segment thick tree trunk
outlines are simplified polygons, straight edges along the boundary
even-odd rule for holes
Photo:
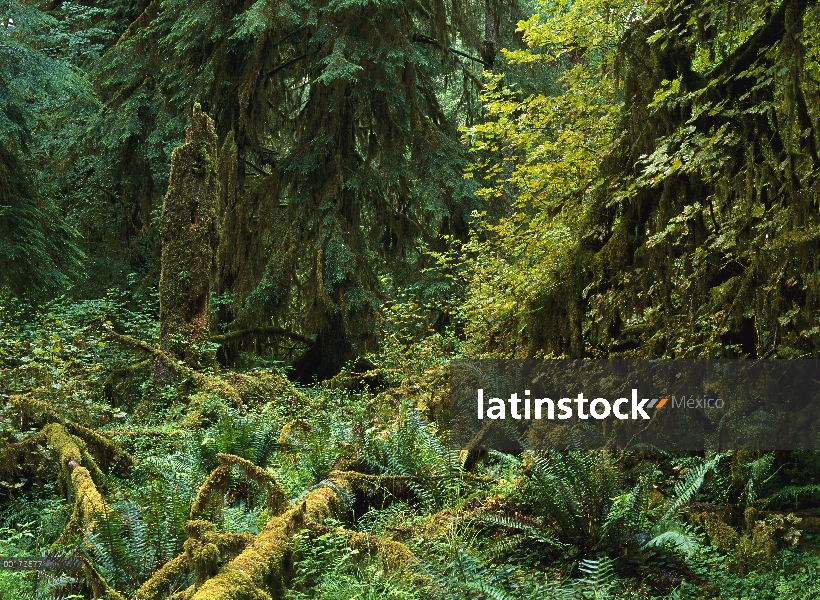
[[[346,334],[342,316],[338,313],[330,315],[328,325],[320,330],[313,345],[294,365],[294,371],[291,376],[293,380],[303,383],[310,383],[315,379],[320,381],[336,375],[344,366],[346,362],[354,358],[356,354],[349,339]]]
[[[161,218],[162,256],[159,292],[160,298],[160,329],[161,347],[164,351],[193,365],[199,362],[200,354],[195,346],[206,339],[208,330],[210,276],[216,239],[216,211],[219,199],[218,162],[217,138],[212,119],[195,104],[184,144],[173,151],[169,186],[165,199]],[[166,376],[166,368],[159,364],[157,376]]]

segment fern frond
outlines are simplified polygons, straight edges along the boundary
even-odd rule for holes
[[[579,569],[585,576],[580,579],[573,585],[576,589],[580,588],[583,597],[583,589],[591,586],[594,598],[605,598],[609,596],[609,591],[618,579],[614,569],[614,559],[606,557],[602,557],[597,559],[582,559]]]
[[[806,484],[808,485],[792,486],[787,486],[780,489],[769,497],[769,503],[776,501],[784,500],[788,498],[793,500],[796,502],[799,497],[820,497],[820,484]]]
[[[473,517],[472,521],[483,523],[489,525],[495,525],[519,531],[529,539],[541,543],[558,548],[564,547],[564,544],[560,542],[552,532],[519,518],[515,518],[504,515],[487,514]]]
[[[688,472],[684,480],[677,483],[674,488],[674,496],[661,520],[662,521],[672,521],[677,515],[681,508],[693,498],[703,484],[706,474],[715,467],[726,454],[720,453],[716,453],[711,459],[703,461]]]
[[[641,550],[653,547],[667,547],[691,557],[699,545],[697,537],[693,529],[690,525],[676,521],[659,521],[650,532],[651,538],[641,546]]]
[[[744,492],[747,504],[752,504],[757,499],[759,487],[769,480],[763,478],[769,473],[774,462],[775,456],[775,452],[770,452],[755,460],[748,464],[749,476]]]

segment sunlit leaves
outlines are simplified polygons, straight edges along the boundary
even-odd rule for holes
[[[566,284],[566,265],[577,242],[586,207],[600,181],[599,163],[610,141],[621,101],[611,74],[616,41],[637,10],[632,3],[562,2],[542,5],[543,12],[518,25],[531,51],[504,51],[505,58],[513,64],[546,63],[555,71],[562,88],[558,94],[523,95],[507,84],[504,74],[490,77],[484,90],[485,120],[465,131],[474,159],[466,174],[483,184],[478,193],[487,203],[510,207],[498,219],[474,214],[475,234],[466,247],[472,269],[473,285],[465,306],[472,334],[483,340],[503,341],[504,351],[512,351],[516,339],[524,335],[531,301],[544,291]]]

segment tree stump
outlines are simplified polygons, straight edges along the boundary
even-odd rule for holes
[[[196,102],[183,145],[176,148],[172,153],[169,186],[163,205],[160,227],[162,242],[161,273],[159,286],[160,306],[160,342],[162,350],[194,367],[201,361],[201,353],[196,346],[207,339],[211,266],[217,239],[216,226],[216,215],[219,198],[218,159],[218,141],[212,120]],[[171,377],[171,373],[163,364],[157,366],[157,376],[161,378]]]

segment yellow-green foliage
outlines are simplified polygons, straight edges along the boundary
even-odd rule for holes
[[[636,2],[604,3],[598,0],[568,3],[544,3],[540,12],[519,25],[530,50],[503,51],[510,64],[528,65],[545,64],[559,74],[564,93],[541,93],[525,96],[510,86],[504,74],[494,74],[481,93],[487,108],[486,118],[466,131],[466,137],[475,158],[466,175],[480,180],[480,193],[491,207],[496,202],[510,207],[497,221],[477,213],[474,233],[465,248],[469,250],[470,288],[465,303],[468,344],[480,352],[491,346],[495,356],[525,357],[544,349],[557,355],[579,351],[572,331],[580,326],[580,315],[570,311],[581,290],[571,289],[578,267],[575,253],[584,230],[586,210],[600,180],[600,157],[609,145],[621,102],[612,78],[604,76],[613,63],[617,44],[602,41],[615,40],[625,31],[628,15],[641,13]],[[573,60],[566,49],[577,48],[580,56],[589,47],[606,48],[598,60]],[[555,305],[534,307],[548,294]]]
[[[773,513],[764,513],[749,506],[744,513],[746,530],[740,533],[721,519],[720,515],[715,512],[691,514],[691,520],[701,525],[707,533],[712,544],[720,550],[730,554],[730,559],[727,564],[730,572],[743,576],[751,571],[764,567],[777,553],[779,541],[794,545],[799,541],[801,519],[792,514],[784,515]]]

